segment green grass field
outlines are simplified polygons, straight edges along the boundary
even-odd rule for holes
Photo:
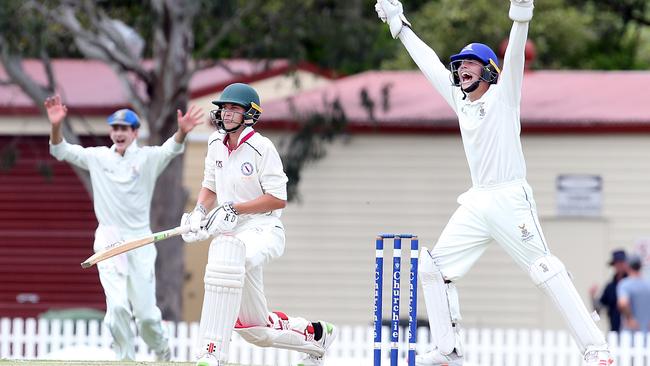
[[[63,361],[41,360],[0,360],[0,366],[46,366],[119,366],[193,366],[195,363],[183,362],[134,362],[112,361]],[[229,366],[237,366],[239,365],[229,364]]]
[[[0,366],[194,366],[195,362],[139,362],[135,361],[131,362],[119,361],[76,361],[32,360],[8,360],[0,359]],[[227,364],[227,366],[241,366],[238,364]]]

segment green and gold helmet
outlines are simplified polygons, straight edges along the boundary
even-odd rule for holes
[[[239,128],[239,126],[231,131],[225,129],[221,115],[221,110],[224,104],[233,104],[238,105],[244,108],[246,112],[244,112],[244,126],[251,127],[256,123],[261,115],[262,109],[260,106],[260,99],[258,94],[252,87],[247,84],[241,83],[233,83],[226,87],[219,98],[212,103],[220,108],[211,111],[211,122],[218,128],[228,132],[232,132]]]

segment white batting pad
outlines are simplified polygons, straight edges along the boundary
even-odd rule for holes
[[[211,242],[204,279],[205,293],[200,323],[200,345],[199,356],[210,352],[220,361],[227,361],[230,340],[240,307],[245,270],[245,246],[240,240],[232,236],[221,235]]]
[[[322,357],[325,351],[323,347],[319,346],[313,339],[313,332],[309,333],[307,329],[311,324],[306,319],[295,317],[280,318],[276,312],[269,315],[273,322],[268,327],[259,326],[235,328],[238,334],[248,342],[261,347],[271,347],[287,349],[306,353],[318,357]]]
[[[419,261],[418,271],[430,326],[433,342],[443,355],[448,355],[456,349],[457,355],[462,355],[462,347],[459,333],[460,307],[456,288],[453,283],[445,284],[443,276],[439,268],[435,263],[427,248],[423,246]]]
[[[547,294],[551,299],[560,312],[568,326],[578,346],[583,353],[592,348],[607,349],[605,338],[594,322],[573,284],[562,262],[556,256],[548,255],[539,258],[532,264],[529,273],[535,284]]]

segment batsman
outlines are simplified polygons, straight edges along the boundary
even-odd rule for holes
[[[455,282],[463,277],[485,251],[491,240],[496,241],[530,277],[535,284],[549,297],[563,317],[588,366],[608,365],[612,362],[605,338],[594,322],[574,286],[562,262],[551,253],[541,229],[532,190],[526,180],[526,168],[520,137],[520,105],[524,66],[524,50],[529,24],[533,16],[533,0],[511,0],[509,16],[513,21],[507,48],[501,68],[495,54],[487,45],[479,43],[468,44],[457,54],[451,56],[450,69],[445,68],[436,53],[415,35],[403,13],[402,4],[396,0],[378,0],[375,7],[380,19],[388,24],[393,38],[399,38],[412,58],[429,81],[457,114],[464,148],[470,170],[472,187],[458,197],[459,206],[450,219],[432,250],[424,248],[420,256],[419,271],[433,342],[431,351],[416,357],[416,366],[462,365],[464,353],[459,333],[461,316]]]
[[[247,341],[258,346],[289,349],[305,353],[305,357],[297,366],[322,365],[325,352],[337,336],[337,330],[332,324],[322,321],[311,322],[301,317],[289,317],[283,312],[269,312],[263,288],[263,266],[283,254],[285,245],[285,230],[280,218],[282,210],[286,205],[286,177],[279,154],[271,141],[253,129],[262,112],[258,93],[247,84],[235,83],[225,88],[219,99],[212,102],[218,107],[211,112],[211,121],[217,129],[209,138],[202,184],[194,210],[183,215],[180,225],[189,225],[192,231],[182,236],[186,242],[200,241],[212,236],[204,278],[205,291],[200,323],[198,366],[224,366],[228,360],[229,343],[234,329]]]

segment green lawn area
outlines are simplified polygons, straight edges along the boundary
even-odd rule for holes
[[[0,366],[46,366],[119,366],[193,366],[195,363],[187,362],[134,362],[112,361],[64,361],[42,360],[0,360]],[[230,364],[230,366],[236,366],[238,365]]]

